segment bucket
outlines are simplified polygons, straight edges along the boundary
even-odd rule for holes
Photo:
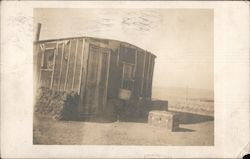
[[[131,90],[123,89],[119,89],[119,98],[123,100],[129,100],[131,96],[132,93]]]

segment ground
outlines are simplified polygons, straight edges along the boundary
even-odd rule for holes
[[[146,121],[134,122],[129,122],[123,121],[115,122],[103,123],[80,121],[57,121],[45,116],[37,115],[34,116],[33,143],[36,144],[44,144],[55,145],[59,144],[66,145],[79,145],[83,144],[94,145],[181,145],[188,145],[190,146],[201,145],[205,146],[214,144],[214,122],[212,118],[187,114],[185,114],[181,117],[183,118],[179,129],[175,132],[168,131],[166,128],[162,128],[156,127],[149,125]]]

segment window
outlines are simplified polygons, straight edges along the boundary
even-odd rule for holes
[[[131,47],[121,45],[119,51],[119,59],[122,64],[122,77],[121,88],[124,89],[129,90],[133,90],[134,86],[135,78],[135,73],[136,55],[136,49]]]
[[[121,46],[120,49],[119,53],[120,55],[120,60],[125,62],[135,64],[136,49],[123,46]]]
[[[42,69],[53,69],[54,61],[54,49],[48,49],[50,50],[45,50],[43,54],[42,67]]]
[[[132,64],[127,63],[123,63],[123,73],[122,84],[121,88],[131,90],[133,89],[134,81],[134,65]]]
[[[124,79],[127,80],[133,80],[134,78],[134,66],[130,64],[125,64],[123,65],[124,69]]]

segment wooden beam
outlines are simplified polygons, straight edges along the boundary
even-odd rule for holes
[[[60,66],[59,79],[58,89],[60,90],[61,79],[62,69],[63,62],[64,54],[65,45],[63,42],[62,47],[61,60]]]
[[[121,88],[123,89],[124,78],[124,74],[125,70],[124,63],[123,63],[122,67],[123,71],[122,69],[122,75]]]
[[[146,95],[148,96],[149,82],[150,75],[151,61],[151,54],[148,54],[148,66],[147,75],[146,80],[147,78],[146,83]]]
[[[53,57],[53,68],[51,78],[50,89],[52,89],[53,85],[54,78],[55,66],[56,56],[58,52],[58,42],[56,45],[56,50],[54,50]]]
[[[144,81],[145,71],[146,57],[146,50],[144,53],[143,63],[143,67],[142,71],[143,69],[142,73],[143,72],[142,76],[141,89],[141,97],[143,94]]]
[[[73,92],[74,86],[75,75],[76,69],[77,57],[78,43],[78,38],[76,41],[75,57],[74,65],[73,74],[72,86],[71,90],[72,89]]]
[[[120,46],[119,44],[117,55],[117,67],[119,67],[119,62],[120,50]]]
[[[87,56],[85,66],[86,71],[85,69],[86,72],[85,73],[86,77],[85,75],[84,88],[83,86],[84,89],[84,93],[83,91],[84,95],[84,101],[86,99],[86,95],[87,89],[86,88],[88,83],[88,79],[87,79],[89,71],[88,69],[89,67],[89,63],[90,49],[91,45],[89,41],[88,44],[86,48],[87,50]],[[87,113],[89,114],[90,108],[89,110],[90,106],[88,104],[87,107],[85,107]]]
[[[66,72],[66,74],[64,86],[64,92],[65,90],[67,85],[68,75],[69,65],[70,61],[71,47],[72,43],[71,45],[72,42],[70,41],[69,47],[68,58]]]
[[[135,55],[135,64],[134,73],[133,71],[134,77],[135,77],[137,66],[137,60],[138,56],[137,53],[138,55],[138,50],[136,48]]]
[[[41,23],[37,23],[36,32],[35,41],[38,41],[40,36],[41,26],[42,24]]]
[[[40,84],[41,81],[41,73],[42,75],[41,70],[43,65],[44,55],[45,50],[43,49],[41,49],[42,56],[41,59],[40,67],[39,74],[39,80],[38,78]],[[41,44],[38,45],[42,48]]]
[[[134,79],[132,89],[132,93],[134,91],[135,83],[136,77],[135,77],[137,66],[137,49],[135,49],[135,62],[134,66],[133,70],[134,68],[133,73],[133,77]]]
[[[154,67],[155,63],[153,55],[152,57],[151,61],[152,59],[151,73],[151,79],[150,83],[151,81],[150,85],[151,83],[151,88],[150,93],[151,91],[150,96],[151,98],[152,96],[152,90],[153,86],[152,88],[153,84],[152,86],[153,82],[153,77]]]
[[[34,80],[35,84],[35,88],[39,88],[38,87],[39,80],[38,82],[39,78],[39,72],[38,68],[39,70],[38,63],[38,57],[39,49],[38,44],[34,44],[33,47],[33,60],[34,66],[33,64],[33,69],[35,72],[35,76]]]
[[[99,91],[101,77],[102,73],[101,75],[102,71],[102,62],[103,56],[102,51],[103,51],[101,47],[98,47],[98,51],[97,54],[99,59],[98,59],[97,74],[96,84],[95,91],[95,95],[97,95],[98,110],[100,110],[99,101],[100,89]],[[101,96],[104,96],[104,94],[101,94]]]
[[[107,70],[107,74],[105,88],[106,86],[105,91],[104,101],[103,99],[104,102],[103,105],[106,105],[107,101],[108,96],[107,98],[108,92],[108,86],[109,82],[108,84],[109,76],[110,62],[111,54],[110,56],[111,52],[109,49],[108,54],[108,59],[107,66],[108,64]]]
[[[83,95],[85,99],[86,91],[87,80],[88,72],[88,68],[90,49],[90,44],[91,43],[87,42],[87,46],[86,44],[84,50],[85,50],[84,54],[85,52],[84,61],[84,67],[83,65],[84,73],[83,71],[84,75],[81,77],[84,77],[84,81],[82,81],[83,83],[83,85],[81,89],[83,92],[84,90]]]
[[[49,47],[44,49],[47,51],[48,50],[55,50],[55,47]],[[57,45],[59,43],[54,43]]]
[[[81,84],[82,75],[83,67],[83,59],[84,55],[83,57],[85,46],[85,39],[81,39],[83,40],[82,47],[81,60],[80,74],[79,77],[79,83],[78,90],[78,94],[80,94]]]

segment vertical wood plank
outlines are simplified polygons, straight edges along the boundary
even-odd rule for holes
[[[63,57],[62,61],[63,59],[62,63],[61,76],[60,81],[61,79],[60,84],[60,91],[63,91],[64,89],[64,84],[66,79],[64,78],[66,77],[67,63],[66,57],[67,57],[69,52],[70,40],[65,40],[64,43],[64,53]]]
[[[81,39],[83,40],[82,46],[81,59],[81,65],[80,70],[79,81],[78,94],[80,94],[81,85],[82,79],[83,65],[83,60],[84,56],[83,56],[85,48],[85,39]]]
[[[143,92],[144,82],[145,71],[146,57],[146,51],[142,54],[144,54],[143,62],[143,66],[142,71],[143,72],[142,76],[141,89],[141,96],[143,96]]]
[[[83,56],[82,68],[81,68],[82,70],[80,83],[80,87],[79,92],[80,90],[80,95],[79,110],[80,110],[82,114],[88,113],[88,108],[85,104],[86,100],[85,101],[86,95],[86,90],[87,78],[88,74],[87,76],[88,70],[87,72],[88,67],[89,55],[89,44],[90,46],[88,39],[85,38],[83,43],[83,47],[84,45],[82,52],[83,50],[82,54],[83,52],[82,56]]]
[[[148,53],[148,67],[146,81],[146,95],[148,98],[149,92],[149,88],[150,80],[149,82],[150,78],[150,74],[151,62],[151,55],[152,54]]]
[[[124,63],[122,63],[122,77],[121,88],[123,88],[124,78],[124,74],[125,70]]]
[[[137,68],[137,62],[138,54],[138,50],[136,48],[135,55],[135,65],[134,72],[133,73],[135,78],[135,76]]]
[[[135,49],[135,63],[133,73],[133,78],[136,80],[135,73],[136,75],[137,63],[137,49]],[[133,92],[134,92],[135,83],[136,81],[133,81],[132,93]]]
[[[120,50],[120,46],[118,47],[117,58],[117,67],[119,67],[119,62]]]
[[[58,41],[56,44],[56,50],[54,50],[54,54],[53,63],[53,68],[51,78],[50,89],[52,89],[54,79],[55,67],[56,62],[55,64],[57,54],[58,52]]]
[[[72,86],[71,90],[73,91],[74,85],[75,76],[76,68],[76,64],[77,60],[76,62],[77,58],[77,53],[78,49],[77,51],[78,47],[78,38],[76,42],[75,55],[74,66],[73,71],[73,75]]]
[[[152,61],[151,72],[150,76],[151,78],[151,79],[150,83],[151,81],[150,86],[150,97],[152,97],[152,88],[153,80],[153,76],[155,61],[154,62],[155,59],[152,55]]]
[[[108,59],[107,66],[108,64],[107,69],[106,83],[105,86],[105,94],[103,102],[104,107],[105,106],[107,102],[108,89],[109,81],[109,76],[110,62],[111,54],[110,56],[111,52],[109,50],[108,52],[108,57],[107,61]]]
[[[91,44],[87,43],[89,44],[85,45],[85,50],[84,48],[85,52],[84,50],[85,54],[84,59],[83,71],[83,75],[82,73],[83,80],[82,78],[83,85],[82,89],[84,93],[84,97],[86,93],[86,86],[87,82],[88,70],[89,56],[90,52],[89,45]]]
[[[40,65],[41,63],[40,67],[39,78],[39,83],[41,83],[41,76],[42,72],[41,69],[43,65],[44,54],[45,50],[43,48],[42,50],[42,45],[40,44],[38,45],[41,47],[41,51],[42,55],[41,61]]]
[[[65,90],[67,85],[68,75],[69,66],[70,58],[71,51],[71,47],[72,43],[71,45],[72,41],[70,41],[70,42],[69,46],[70,44],[69,48],[68,59],[67,63],[66,74],[64,86],[64,92]]]
[[[34,87],[37,88],[38,88],[38,79],[39,75],[38,77],[39,74],[38,69],[39,71],[38,63],[38,59],[39,55],[38,57],[39,52],[39,48],[37,43],[33,44],[33,62],[34,60],[33,64],[34,62],[33,67],[33,72],[35,72],[35,74],[34,81],[36,86]]]
[[[59,79],[58,90],[60,90],[61,79],[62,73],[62,69],[64,54],[65,44],[64,42],[62,47],[62,51],[61,55],[62,53],[61,57],[60,70],[59,75]]]
[[[97,101],[98,109],[100,108],[99,102],[100,98],[99,100],[100,89],[99,91],[100,85],[101,76],[102,68],[102,62],[103,56],[101,47],[99,47],[97,54],[98,58],[99,58],[97,66],[97,75],[96,79],[97,77],[96,81],[95,96],[97,97]],[[103,95],[104,97],[104,94]]]

